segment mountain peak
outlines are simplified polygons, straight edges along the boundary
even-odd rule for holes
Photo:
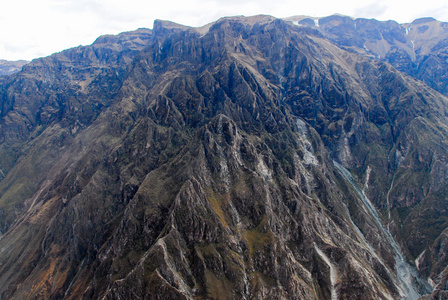
[[[261,24],[273,21],[276,18],[272,16],[260,14],[261,15],[247,16],[242,16],[244,15],[238,16],[224,17],[215,22],[227,21],[238,21],[245,24],[253,25],[259,23]]]
[[[434,18],[430,17],[423,17],[425,18],[420,18],[416,19],[412,22],[410,23],[413,25],[417,25],[431,22],[438,21]]]
[[[192,27],[187,26],[174,22],[167,20],[156,19],[153,26],[154,30],[156,30],[160,28],[164,28],[172,30],[186,30]]]

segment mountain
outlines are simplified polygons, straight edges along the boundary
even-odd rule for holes
[[[399,24],[394,21],[381,22],[374,19],[353,19],[346,16],[335,15],[323,18],[313,18],[297,16],[284,19],[290,21],[299,26],[303,26],[317,30],[336,44],[348,51],[359,53],[391,64],[397,69],[422,81],[432,88],[448,96],[448,79],[446,75],[448,52],[447,48],[448,30],[448,23],[438,21],[431,17],[418,19],[408,24]]]
[[[0,80],[0,299],[37,299],[381,299],[440,299],[447,296],[447,254],[448,98],[430,84],[445,80],[433,71],[445,48],[432,55],[433,64],[419,62],[418,72],[396,59],[385,60],[375,54],[388,43],[400,44],[393,37],[403,24],[334,16],[317,20],[296,17],[284,20],[266,16],[224,18],[198,29],[157,19],[153,28],[98,38],[91,46],[74,48],[29,63],[21,71]],[[346,31],[343,22],[358,24],[373,22],[381,34],[375,40],[364,30]],[[435,45],[443,45],[444,35],[429,35]],[[443,29],[445,24],[430,19],[431,28]],[[413,22],[417,31],[423,20]],[[369,46],[367,51],[358,38]]]
[[[29,62],[24,60],[14,61],[0,60],[0,76],[5,75],[10,75],[19,71],[20,71],[23,66],[24,65],[28,63]]]

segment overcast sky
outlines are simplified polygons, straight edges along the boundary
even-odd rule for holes
[[[357,18],[375,18],[379,20],[395,20],[402,24],[420,17],[431,16],[442,21],[448,21],[448,5],[446,0],[407,1],[403,0],[305,0],[261,0],[255,1],[233,0],[91,0],[6,0],[1,3],[0,14],[0,59],[14,60],[23,59],[29,60],[80,45],[89,45],[99,36],[105,34],[115,34],[143,27],[152,28],[154,19],[164,19],[191,26],[200,26],[214,21],[223,16],[267,14],[280,18],[296,15],[306,15],[316,17],[326,16],[337,13]]]

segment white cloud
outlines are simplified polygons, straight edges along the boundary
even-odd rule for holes
[[[388,9],[387,5],[383,2],[377,1],[373,2],[368,4],[368,5],[356,8],[354,11],[354,16],[364,18],[380,18],[386,13]]]
[[[230,0],[193,0],[189,1],[173,0],[126,0],[16,0],[3,2],[0,15],[0,59],[29,59],[50,54],[70,47],[91,43],[101,34],[114,34],[143,27],[151,28],[155,19],[164,19],[191,26],[200,26],[224,16],[266,14],[281,17],[296,15],[306,15],[320,17],[338,13],[355,17],[376,18],[380,20],[394,19],[400,22],[409,22],[418,17],[431,16],[444,21],[448,21],[448,6],[441,0],[427,0],[423,2],[409,4],[409,1],[399,0],[394,1],[350,0],[329,1],[267,0],[252,1]]]

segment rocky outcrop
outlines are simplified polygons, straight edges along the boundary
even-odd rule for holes
[[[443,293],[446,220],[433,218],[446,204],[444,185],[448,103],[445,97],[387,64],[341,48],[318,31],[268,16],[224,18],[203,28],[191,28],[158,20],[153,29],[100,38],[91,46],[74,49],[34,62],[2,83],[1,163],[0,200],[0,294],[2,298],[132,299],[287,299],[399,299],[432,293],[426,279],[435,287],[434,293]]]

